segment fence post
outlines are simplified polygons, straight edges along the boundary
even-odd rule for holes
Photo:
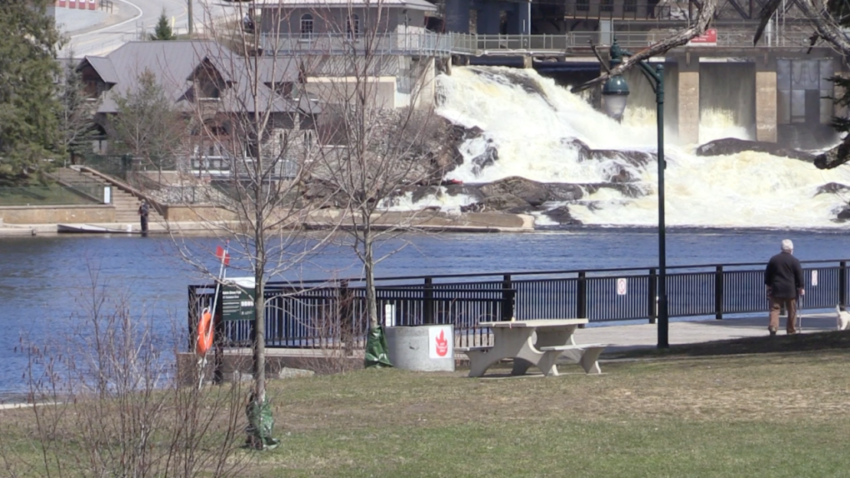
[[[840,261],[839,278],[839,302],[842,307],[846,306],[846,261]]]
[[[716,266],[715,281],[715,316],[716,320],[722,320],[723,316],[723,299],[724,279],[723,266],[721,265]]]
[[[503,275],[502,292],[501,321],[510,321],[514,316],[514,291],[512,290],[511,275]]]
[[[577,303],[576,318],[587,318],[587,295],[586,274],[585,270],[578,273],[576,305]]]
[[[213,375],[212,379],[214,384],[221,384],[224,378],[223,374],[224,362],[223,364],[224,352],[224,347],[228,339],[225,335],[225,325],[223,319],[223,288],[219,288],[219,296],[215,300],[217,305],[216,309],[213,313],[214,339],[214,356]]]
[[[657,276],[655,268],[649,270],[648,297],[648,315],[650,324],[655,324],[657,319]]]
[[[350,289],[348,280],[341,280],[338,289],[340,339],[343,343],[345,356],[349,356],[353,353],[354,323],[352,315],[352,294]]]
[[[434,324],[434,312],[433,289],[433,279],[430,277],[426,277],[424,283],[424,293],[423,316],[423,324]]]
[[[199,299],[194,286],[190,285],[188,288],[188,298],[189,296],[188,311],[189,311],[187,320],[188,330],[188,338],[187,351],[191,353],[194,351],[194,340],[197,336],[196,324],[199,316],[200,318],[198,303]]]

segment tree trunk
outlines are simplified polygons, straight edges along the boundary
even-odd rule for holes
[[[255,278],[255,317],[254,330],[253,371],[255,385],[254,396],[259,406],[263,404],[265,396],[265,351],[264,288],[264,281],[262,271],[257,271]]]
[[[367,224],[364,229],[364,266],[366,277],[366,294],[367,306],[369,317],[369,326],[370,330],[377,328],[378,324],[377,303],[376,296],[374,272],[373,241]]]

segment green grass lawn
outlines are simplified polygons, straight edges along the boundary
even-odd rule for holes
[[[846,446],[850,423],[846,412],[850,382],[848,349],[820,348],[846,344],[849,334],[833,333],[802,337],[745,339],[754,355],[717,355],[742,352],[736,341],[637,353],[669,357],[603,363],[603,376],[586,376],[575,366],[562,366],[563,376],[469,379],[463,370],[453,374],[421,374],[392,370],[375,370],[275,383],[273,387],[281,448],[260,455],[256,476],[507,476],[766,476],[847,476],[850,459]]]
[[[603,363],[603,375],[586,376],[577,365],[562,365],[560,377],[506,377],[510,369],[495,370],[492,378],[471,379],[462,369],[455,373],[414,373],[395,370],[362,370],[345,374],[271,382],[269,394],[273,400],[280,448],[264,452],[239,451],[249,466],[239,476],[288,477],[540,477],[544,476],[615,477],[716,477],[720,476],[811,477],[848,476],[850,469],[848,401],[850,354],[850,333],[834,332],[801,337],[745,339],[754,353],[744,354],[736,341],[675,348],[661,352],[636,352],[621,360]],[[0,421],[11,436],[22,436],[0,411]]]
[[[76,193],[70,189],[58,184],[53,184],[49,185],[9,186],[0,186],[0,206],[22,206],[67,205],[90,204],[95,202],[91,199]],[[92,192],[102,194],[102,188],[98,192],[95,187]]]

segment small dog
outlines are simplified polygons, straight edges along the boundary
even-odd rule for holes
[[[838,305],[836,307],[836,318],[837,330],[845,330],[850,329],[850,312],[842,311]]]

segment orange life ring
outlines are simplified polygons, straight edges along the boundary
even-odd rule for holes
[[[213,336],[212,315],[209,308],[204,308],[198,326],[197,338],[196,353],[201,356],[206,355],[207,351],[212,347],[213,341]]]

